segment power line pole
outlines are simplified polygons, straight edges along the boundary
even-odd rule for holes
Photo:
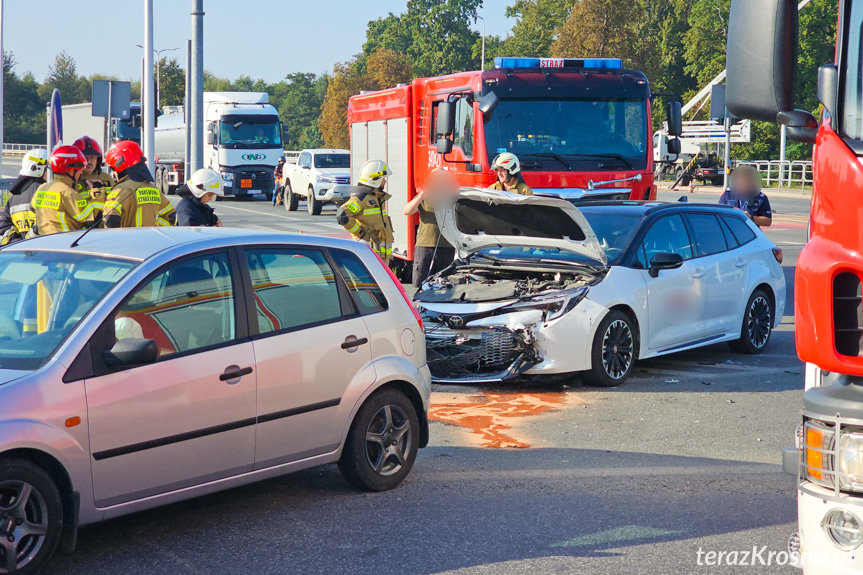
[[[156,107],[153,80],[154,61],[153,54],[153,0],[144,0],[145,37],[144,42],[144,82],[142,88],[142,112],[144,121],[143,150],[151,176],[155,171],[155,148],[154,143],[155,111]]]
[[[192,33],[191,86],[191,100],[189,124],[190,130],[190,163],[189,172],[193,173],[203,167],[203,73],[204,66],[203,61],[203,0],[192,0]]]

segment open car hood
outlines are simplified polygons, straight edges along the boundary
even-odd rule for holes
[[[462,188],[454,206],[436,210],[436,217],[444,237],[455,247],[462,258],[481,249],[499,246],[511,246],[549,248],[557,248],[582,255],[607,265],[607,258],[588,222],[578,209],[569,202],[561,199],[537,196],[525,196],[509,192],[476,188]]]

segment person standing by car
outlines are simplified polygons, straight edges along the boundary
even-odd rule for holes
[[[719,203],[732,206],[742,210],[759,228],[768,227],[772,224],[772,212],[769,200],[763,192],[760,173],[753,166],[744,164],[735,168],[730,177],[730,187],[720,197]]]
[[[104,211],[105,227],[112,228],[166,226],[173,225],[176,215],[170,201],[156,188],[139,145],[131,141],[121,141],[113,146],[106,154],[106,162],[114,171],[118,182],[108,196],[105,205]]]
[[[441,234],[434,209],[432,204],[440,200],[439,196],[447,191],[438,188],[455,186],[455,193],[458,194],[458,182],[448,180],[455,180],[455,176],[449,172],[436,167],[426,181],[424,187],[403,209],[404,215],[409,216],[419,213],[419,224],[416,231],[412,277],[412,285],[419,288],[428,277],[443,270],[455,260],[455,249]],[[429,197],[434,201],[428,202]]]
[[[45,183],[44,175],[47,166],[48,154],[46,149],[37,148],[29,151],[24,156],[18,178],[9,190],[11,195],[0,215],[0,245],[5,245],[26,238],[31,228],[35,223],[36,216],[31,205],[32,200],[39,186]]]
[[[286,158],[283,154],[279,159],[274,171],[275,193],[274,191],[272,203],[274,205],[283,205],[284,199],[283,168],[286,162]]]
[[[354,238],[368,244],[381,258],[387,264],[392,257],[393,229],[391,220],[386,211],[386,202],[391,196],[384,191],[387,176],[393,174],[382,160],[370,160],[361,167],[358,187],[365,189],[354,194],[350,199],[339,207],[337,213],[337,222],[350,232]]]
[[[35,233],[43,235],[83,229],[93,224],[96,206],[88,202],[77,190],[77,183],[88,161],[78,148],[70,145],[61,145],[52,152],[49,162],[54,177],[51,182],[39,186],[33,198],[31,205],[35,216]]]
[[[178,226],[222,227],[222,223],[208,204],[218,196],[224,196],[224,184],[219,174],[208,168],[203,168],[196,171],[188,182],[176,190],[181,199],[176,208]]]
[[[87,160],[87,164],[78,183],[78,190],[81,195],[90,202],[96,204],[97,211],[101,211],[104,207],[107,196],[111,192],[115,182],[111,176],[102,171],[103,160],[101,147],[95,140],[87,136],[83,136],[71,144],[81,151]]]
[[[523,180],[521,175],[520,162],[515,154],[506,152],[496,156],[490,168],[496,172],[497,180],[491,187],[491,189],[511,192],[523,195],[533,195],[531,188],[526,185]]]

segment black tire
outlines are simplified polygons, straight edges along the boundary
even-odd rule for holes
[[[285,190],[285,201],[284,201],[287,211],[297,211],[299,203],[299,197],[293,193],[292,188],[290,182],[286,182],[284,190]]]
[[[729,346],[734,352],[749,355],[760,354],[765,350],[770,340],[775,316],[774,304],[772,299],[763,289],[756,289],[749,298],[746,306],[739,339],[729,342]]]
[[[591,346],[591,369],[583,374],[582,378],[585,384],[602,387],[614,387],[623,383],[630,374],[638,356],[638,334],[632,320],[625,314],[616,310],[611,310],[600,323]]]
[[[60,542],[63,520],[63,509],[59,491],[49,475],[41,468],[27,461],[14,459],[0,461],[0,542],[0,573],[11,573],[22,575],[38,573],[50,559]],[[22,498],[23,510],[16,503],[26,485],[29,489],[26,500]],[[10,569],[10,549],[14,549],[16,554],[15,567]],[[35,533],[26,533],[31,529]]]
[[[321,214],[323,203],[315,199],[314,193],[314,189],[310,187],[307,192],[307,209],[310,215],[316,216]]]
[[[392,389],[388,389],[374,393],[361,407],[351,425],[338,466],[345,479],[358,488],[369,491],[383,491],[392,489],[400,485],[410,471],[415,461],[419,446],[419,420],[413,404],[403,393]]]

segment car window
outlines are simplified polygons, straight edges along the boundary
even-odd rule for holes
[[[113,314],[116,339],[143,338],[156,340],[160,358],[228,342],[236,339],[235,300],[227,254],[222,252],[185,260],[172,264],[135,291]]]
[[[338,290],[333,271],[322,252],[315,250],[299,248],[247,249],[245,255],[251,278],[257,312],[259,334],[265,334],[333,320],[342,316]]]
[[[708,214],[688,214],[687,217],[691,225],[695,240],[696,252],[701,256],[706,256],[727,251],[728,247],[718,220],[716,216]]]
[[[728,216],[722,216],[723,221],[727,224],[740,245],[743,245],[755,239],[756,235],[746,222],[739,218]]]
[[[729,249],[733,249],[739,246],[739,243],[732,233],[730,229],[724,219],[720,217],[719,219],[724,237]]]
[[[693,255],[691,242],[680,214],[661,218],[653,224],[646,234],[642,242],[648,264],[657,253],[675,253],[681,255],[684,260],[691,259]]]
[[[473,154],[473,143],[474,111],[473,106],[464,98],[460,98],[457,103],[455,112],[456,116],[454,139],[454,146],[460,147],[463,151],[466,158],[472,158]]]
[[[388,309],[388,303],[381,289],[369,271],[356,254],[346,250],[331,250],[331,254],[350,292],[354,302],[360,313],[364,315],[374,313]]]

